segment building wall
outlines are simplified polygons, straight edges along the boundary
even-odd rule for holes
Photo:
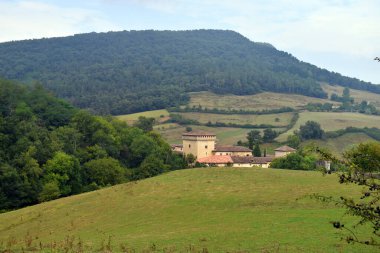
[[[233,167],[253,167],[253,165],[248,163],[235,163],[234,162]]]
[[[250,152],[239,152],[223,151],[224,152],[216,151],[218,152],[213,152],[214,155],[224,155],[239,156],[252,156],[252,153]]]
[[[185,155],[192,153],[196,158],[200,158],[207,157],[212,155],[212,150],[216,149],[215,148],[215,136],[183,136],[183,151]]]
[[[183,148],[181,147],[175,146],[177,147],[172,147],[172,151],[177,152],[183,153],[181,152],[183,152]]]
[[[262,164],[257,164],[241,163],[235,163],[234,162],[233,167],[256,167],[269,168],[270,163]]]
[[[270,164],[271,163],[265,163],[267,164],[254,165],[256,166],[264,168],[269,168]]]
[[[294,152],[289,152],[279,151],[275,151],[275,157],[283,157],[291,153],[292,153]]]

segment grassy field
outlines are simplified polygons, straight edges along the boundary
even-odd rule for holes
[[[123,121],[125,121],[130,125],[131,125],[136,121],[137,121],[140,116],[149,117],[155,118],[158,123],[167,119],[169,115],[169,113],[167,110],[163,109],[164,110],[159,110],[147,111],[138,113],[122,115],[114,116],[117,118]]]
[[[238,140],[246,141],[246,135],[252,129],[240,128],[218,127],[213,127],[199,126],[189,125],[194,130],[202,130],[214,133],[216,134],[218,143],[226,145],[232,145],[236,144]],[[182,134],[186,131],[186,127],[177,125],[177,127],[173,126],[172,128],[167,127],[164,129],[157,125],[157,129],[160,128],[160,130],[157,130],[169,144],[182,144]],[[277,128],[274,130],[278,131],[283,130],[282,128]],[[262,132],[265,129],[255,129]]]
[[[300,108],[310,102],[313,103],[326,103],[326,102],[338,104],[327,99],[322,99],[292,94],[285,94],[269,92],[260,93],[255,95],[242,96],[232,95],[219,95],[209,92],[194,92],[189,94],[191,98],[189,105],[191,107],[200,105],[204,108],[209,108],[232,109],[255,110],[274,109],[284,107]]]
[[[70,246],[73,239],[80,238],[82,247],[89,252],[109,248],[115,252],[121,252],[121,248],[133,248],[140,252],[177,252],[201,252],[205,247],[210,252],[374,252],[376,250],[360,245],[348,245],[339,239],[344,235],[332,228],[330,221],[342,218],[343,211],[335,206],[323,204],[307,197],[311,194],[316,193],[336,196],[359,193],[359,188],[339,184],[336,175],[323,176],[318,172],[295,171],[251,168],[203,168],[173,172],[149,179],[116,186],[97,191],[61,199],[7,213],[0,214],[0,247],[13,249],[30,248],[51,245]],[[347,225],[353,224],[353,218],[344,216]]]
[[[348,133],[336,138],[330,138],[326,140],[319,140],[307,141],[302,144],[302,146],[309,145],[307,144],[314,143],[319,146],[329,149],[333,154],[337,156],[341,156],[342,152],[351,148],[355,145],[359,144],[359,143],[371,141],[376,141],[376,140],[363,133]]]
[[[303,112],[298,115],[300,115],[299,119],[292,129],[281,135],[276,139],[279,141],[285,141],[288,135],[293,134],[294,130],[298,130],[300,126],[304,124],[310,120],[318,122],[321,126],[323,130],[328,131],[334,131],[339,129],[343,129],[350,126],[355,127],[361,128],[366,127],[380,127],[380,116],[368,115],[356,113],[338,113],[326,112]]]
[[[352,95],[350,96],[354,98],[355,103],[359,103],[364,100],[368,101],[369,102],[379,109],[380,109],[380,94],[373,93],[365,91],[350,89],[350,94]],[[322,85],[322,86],[324,90],[325,91],[329,94],[329,98],[333,92],[341,96],[343,91],[344,87],[340,86],[333,86],[325,84]]]
[[[201,123],[206,123],[210,121],[213,123],[218,122],[226,123],[245,124],[254,124],[252,125],[269,124],[275,126],[281,126],[286,127],[290,123],[293,113],[281,113],[277,114],[257,115],[241,115],[237,114],[227,115],[223,114],[201,113],[192,112],[188,113],[180,113],[184,118],[189,119],[197,120]],[[276,122],[276,117],[280,121]]]

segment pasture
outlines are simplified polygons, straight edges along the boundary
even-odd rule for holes
[[[285,94],[270,92],[265,92],[253,95],[242,96],[232,95],[222,95],[216,94],[209,92],[193,92],[189,94],[191,98],[189,103],[189,107],[201,105],[203,108],[207,108],[230,109],[235,109],[250,110],[255,111],[269,109],[276,109],[284,107],[290,107],[298,109],[304,106],[309,103],[327,103],[340,104],[327,99],[322,99],[293,94]]]
[[[315,121],[319,123],[324,131],[333,131],[346,128],[347,127],[356,127],[360,128],[369,127],[380,127],[380,116],[362,114],[358,113],[340,112],[303,112],[298,115],[300,116],[297,122],[292,129],[280,135],[276,140],[281,141],[286,141],[288,135],[292,134],[295,130],[299,130],[299,126],[304,125],[307,121]]]
[[[85,251],[120,252],[135,249],[139,252],[207,252],[242,252],[376,252],[376,249],[360,245],[349,245],[339,239],[346,234],[333,228],[329,221],[341,219],[346,222],[346,226],[354,224],[355,220],[350,217],[343,216],[344,211],[333,205],[322,204],[308,197],[314,193],[336,196],[347,195],[356,196],[361,189],[357,186],[339,185],[337,175],[322,176],[319,172],[250,168],[200,168],[172,172],[141,181],[128,183],[41,204],[6,213],[0,214],[0,250],[8,249],[15,250],[61,247],[63,249],[80,247]],[[357,235],[361,236],[362,229]]]
[[[182,118],[196,120],[199,122],[204,124],[209,122],[214,123],[218,122],[227,123],[233,123],[242,125],[245,124],[250,124],[254,125],[267,124],[275,126],[279,126],[286,127],[290,123],[293,113],[280,113],[276,114],[254,115],[248,115],[232,114],[230,115],[224,114],[202,113],[192,112],[187,113],[178,113],[184,117]]]
[[[217,137],[217,141],[219,144],[230,145],[236,145],[237,141],[241,140],[242,141],[246,141],[247,134],[251,129],[242,128],[220,127],[213,127],[201,126],[189,125],[194,130],[201,130],[210,132],[215,133]],[[178,127],[166,127],[163,129],[159,126],[157,126],[157,130],[169,144],[182,144],[182,134],[187,131],[185,126],[176,125]],[[277,128],[274,130],[279,131],[284,130],[281,128]],[[254,129],[263,132],[264,129]]]
[[[372,104],[379,109],[380,109],[380,94],[373,93],[366,91],[358,90],[354,89],[350,89],[350,94],[354,99],[355,103],[359,103],[364,100],[371,103]],[[334,93],[342,97],[342,93],[344,89],[344,87],[336,85],[334,86],[326,84],[323,84],[322,87],[324,91],[328,93],[329,97]]]
[[[362,142],[376,141],[376,140],[363,133],[348,133],[343,135],[336,138],[329,138],[325,140],[314,140],[306,141],[302,143],[302,146],[305,146],[311,143],[313,143],[321,147],[327,148],[329,150],[336,156],[340,157],[343,152]]]
[[[143,116],[149,118],[155,118],[156,120],[156,122],[161,122],[167,119],[168,119],[169,113],[166,109],[161,109],[163,110],[158,110],[148,111],[131,114],[122,115],[114,116],[117,118],[128,123],[130,125],[131,125],[136,121],[137,121],[140,116]]]

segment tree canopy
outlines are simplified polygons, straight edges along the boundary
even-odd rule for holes
[[[47,92],[39,85],[29,88],[10,81],[0,80],[0,210],[5,210],[17,208],[32,204],[99,188],[105,186],[156,175],[170,170],[186,168],[186,162],[183,157],[172,152],[170,146],[157,134],[146,129],[131,127],[122,122],[110,117],[95,116],[85,111],[76,109],[66,102],[56,98]]]
[[[210,91],[220,94],[230,93],[240,95],[253,94],[264,91],[272,91],[284,93],[294,93],[317,97],[326,98],[327,94],[321,89],[320,82],[325,82],[380,93],[380,87],[360,80],[342,76],[300,61],[288,53],[276,49],[269,44],[253,42],[233,31],[211,30],[176,31],[131,31],[82,34],[68,37],[0,43],[0,75],[6,78],[30,83],[34,80],[40,81],[44,87],[52,91],[58,96],[66,99],[76,106],[90,109],[100,114],[122,114],[177,106],[188,101],[188,92],[201,91]]]

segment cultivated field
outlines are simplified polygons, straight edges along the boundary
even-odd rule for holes
[[[169,113],[167,110],[163,109],[164,110],[159,110],[147,111],[138,113],[122,115],[114,116],[117,118],[123,121],[125,121],[130,125],[137,121],[140,116],[143,116],[149,118],[155,118],[158,123],[167,119],[169,115]]]
[[[276,139],[279,141],[285,141],[288,135],[293,134],[294,130],[298,130],[300,126],[305,124],[309,120],[318,122],[321,126],[323,130],[328,131],[334,131],[339,129],[343,129],[350,126],[355,127],[361,128],[366,127],[380,127],[380,116],[369,115],[357,113],[350,113],[328,112],[303,112],[298,115],[300,115],[299,119],[293,128],[281,135]]]
[[[352,95],[350,96],[354,98],[355,103],[359,103],[364,100],[365,100],[371,103],[379,109],[380,109],[380,94],[373,93],[365,91],[350,89],[350,94]],[[341,97],[344,87],[340,86],[333,86],[325,84],[322,85],[324,91],[328,93],[330,98],[332,93],[335,93]]]
[[[224,123],[247,124],[258,125],[263,124],[267,124],[275,126],[279,126],[286,127],[290,123],[293,113],[265,114],[267,115],[244,115],[234,114],[230,115],[224,114],[202,113],[191,112],[189,113],[180,113],[184,118],[189,119],[196,120],[202,123],[213,122],[211,123],[220,122]]]
[[[329,221],[342,219],[343,210],[333,205],[327,205],[308,198],[310,194],[317,193],[336,196],[358,194],[360,188],[339,184],[337,175],[322,176],[319,172],[296,171],[252,168],[204,168],[176,171],[149,179],[116,186],[93,192],[73,196],[7,213],[0,214],[0,250],[8,248],[22,252],[22,248],[37,249],[41,247],[81,248],[87,252],[99,251],[104,252],[127,252],[126,249],[135,249],[139,252],[321,252],[375,252],[376,249],[360,245],[348,245],[339,239],[345,235],[334,229]],[[343,216],[346,226],[354,224],[354,219]]]
[[[252,129],[241,128],[219,127],[213,127],[199,126],[189,125],[194,130],[202,130],[210,132],[215,133],[217,137],[217,141],[219,144],[232,145],[236,145],[237,141],[241,140],[242,141],[246,141],[246,135]],[[182,144],[182,134],[186,131],[186,127],[177,125],[177,127],[171,127],[173,128],[166,127],[163,129],[159,126],[157,126],[158,131],[168,143],[173,144]],[[279,131],[284,130],[281,128],[277,128],[274,130]],[[254,129],[259,131],[263,132],[263,129]]]
[[[287,107],[298,108],[305,106],[308,102],[315,103],[329,103],[340,104],[327,99],[322,99],[292,94],[285,94],[269,92],[265,92],[254,95],[243,96],[231,95],[220,95],[209,92],[194,92],[189,94],[191,98],[189,105],[191,107],[200,105],[204,108],[234,109],[253,110],[275,109],[283,107]]]

